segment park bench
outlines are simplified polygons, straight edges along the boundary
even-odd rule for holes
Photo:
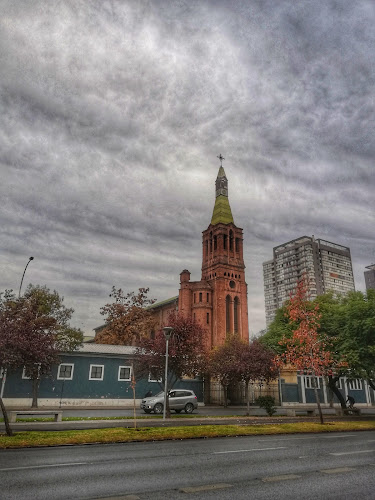
[[[57,422],[61,422],[62,420],[62,413],[64,413],[60,410],[26,410],[18,411],[14,410],[8,412],[8,417],[10,422],[12,423],[16,422],[17,416],[34,416],[41,417],[53,415],[54,417],[54,421]]]
[[[296,412],[301,412],[305,413],[309,416],[313,416],[316,414],[317,410],[317,408],[310,407],[296,406],[294,407],[285,407],[287,416],[296,416]]]

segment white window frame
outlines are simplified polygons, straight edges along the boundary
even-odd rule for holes
[[[60,365],[59,363],[57,374],[57,380],[71,380],[73,379],[74,367],[74,363],[61,363]],[[60,371],[62,366],[71,366],[71,373],[70,377],[65,377],[60,375]]]
[[[122,365],[124,366],[119,366],[118,373],[118,381],[131,381],[132,375],[132,367],[130,366]],[[121,378],[120,379],[121,369],[129,369],[129,378]]]
[[[305,380],[304,385],[305,385],[305,389],[314,389],[312,380],[314,377],[314,376],[310,375],[312,376],[304,376]],[[317,389],[320,389],[320,379],[319,377],[315,377],[316,378],[316,383]]]
[[[26,368],[24,365],[22,373],[22,379],[27,380],[31,380],[31,377],[26,376],[25,372]]]
[[[162,378],[156,379],[152,378],[152,375],[150,371],[148,377],[148,382],[160,383],[162,382]]]
[[[337,384],[337,388],[340,390],[344,389],[343,388],[343,379],[344,378],[340,377]]]
[[[363,386],[362,385],[362,380],[360,379],[354,379],[349,381],[348,382],[348,386],[349,390],[353,391],[358,390],[362,390]]]
[[[89,380],[98,381],[103,381],[104,377],[104,365],[92,364],[90,364],[89,375]],[[102,370],[101,378],[93,377],[92,376],[92,370],[95,366],[95,368],[99,367],[103,369]]]

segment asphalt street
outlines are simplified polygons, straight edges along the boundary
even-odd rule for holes
[[[9,500],[42,499],[97,499],[112,498],[132,500],[187,499],[256,499],[279,500],[299,498],[308,499],[373,500],[375,484],[375,432],[355,432],[327,434],[282,436],[263,436],[138,443],[10,450],[0,451],[0,497]]]

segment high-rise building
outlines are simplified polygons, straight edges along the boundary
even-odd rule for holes
[[[266,322],[267,326],[273,321],[276,312],[295,290],[298,281],[303,274],[307,274],[309,285],[309,294],[311,300],[322,294],[331,291],[338,293],[345,293],[355,289],[351,258],[350,249],[341,245],[312,237],[304,236],[273,248],[273,259],[263,263],[264,290],[265,298]]]
[[[371,264],[371,265],[365,267],[369,270],[364,272],[365,282],[366,286],[366,290],[373,289],[375,289],[375,264]]]

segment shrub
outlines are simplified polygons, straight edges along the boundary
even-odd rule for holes
[[[261,396],[256,399],[256,404],[260,406],[261,408],[265,409],[268,415],[268,416],[272,416],[276,411],[275,403],[275,399],[271,396]]]

